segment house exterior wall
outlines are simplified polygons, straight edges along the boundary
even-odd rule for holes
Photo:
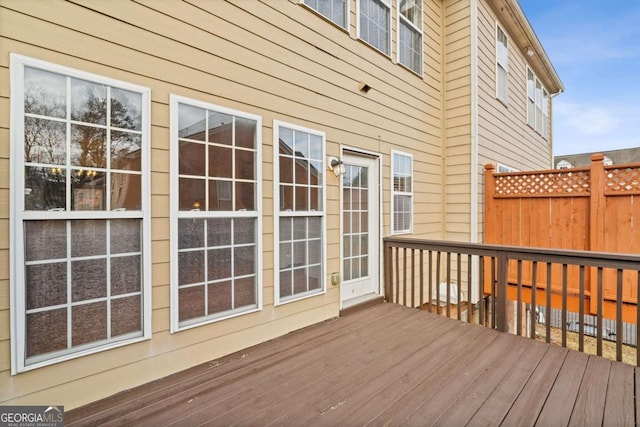
[[[443,67],[453,76],[446,80],[448,113],[451,120],[446,134],[452,141],[446,152],[452,172],[468,158],[468,148],[454,140],[466,134],[469,84],[466,68],[468,17],[448,6],[446,17],[440,0],[429,0],[424,3],[424,75],[419,76],[395,64],[397,19],[393,18],[391,59],[356,39],[356,0],[349,2],[350,20],[349,31],[341,30],[296,1],[162,2],[143,0],[135,3],[126,1],[34,2],[8,0],[0,3],[0,340],[0,404],[64,404],[67,410],[338,315],[340,304],[339,287],[330,285],[330,272],[340,271],[340,179],[327,172],[326,199],[326,293],[275,307],[274,302],[273,120],[280,120],[326,133],[326,155],[340,157],[342,145],[380,154],[382,179],[382,235],[390,234],[391,197],[390,156],[393,149],[413,154],[413,236],[440,239],[443,230],[442,217],[442,109]],[[151,148],[151,229],[151,338],[12,375],[10,253],[10,129],[10,57],[12,53],[150,88]],[[172,261],[170,219],[170,95],[177,95],[259,116],[262,120],[262,194],[261,205],[262,227],[262,305],[261,310],[170,334],[171,299],[170,284]],[[443,20],[452,27],[460,25],[460,34],[445,41],[452,58],[442,65]],[[447,178],[447,185],[457,189],[450,196],[456,206],[455,193],[468,191],[469,182],[458,182],[456,172]],[[366,95],[358,90],[361,80],[374,88]],[[397,2],[392,1],[392,17],[396,16]]]
[[[479,0],[478,5],[478,158],[479,193],[483,195],[483,166],[488,163],[499,164],[518,170],[550,169],[552,160],[552,140],[544,138],[527,124],[527,70],[528,64],[525,56],[507,31],[505,25],[499,21],[493,10],[486,0]],[[509,99],[507,106],[496,98],[496,25],[500,25],[503,31],[507,32],[509,65],[508,86]],[[483,197],[479,197],[481,206],[478,211],[479,219],[479,230],[482,230]],[[552,125],[549,119],[549,130]],[[549,97],[549,107],[552,102]]]
[[[479,97],[479,135],[480,141],[479,160],[481,165],[492,162],[496,162],[520,170],[548,169],[552,160],[552,148],[551,139],[545,139],[527,124],[527,62],[524,55],[508,34],[509,74],[509,101],[507,106],[496,98],[496,48],[496,23],[500,24],[489,5],[484,1],[480,1],[478,18],[479,38],[479,77],[478,81]]]
[[[471,66],[471,13],[469,0],[448,0],[444,2],[445,27],[445,68],[444,77],[445,81],[444,104],[445,129],[444,146],[445,206],[445,239],[468,241],[470,237],[470,219],[471,181],[470,177],[471,151]]]

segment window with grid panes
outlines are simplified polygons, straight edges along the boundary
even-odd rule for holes
[[[174,330],[209,322],[259,309],[260,258],[259,243],[259,206],[261,183],[259,179],[261,128],[260,117],[172,95],[171,105],[174,125],[172,137],[172,177],[176,191],[172,191],[174,274],[173,278]]]
[[[19,371],[149,337],[150,329],[145,311],[149,304],[148,285],[148,237],[144,233],[148,215],[148,170],[146,166],[149,148],[149,89],[17,55],[11,55],[12,84],[17,95],[13,101],[15,135],[12,140],[15,155],[12,159],[15,173],[13,189],[14,213],[12,219],[16,246],[14,251],[15,273],[11,278],[15,297],[12,310],[16,317],[16,336],[14,340],[14,370]]]
[[[386,55],[390,55],[391,25],[390,19],[391,11],[390,0],[359,0],[359,38],[363,40]]]
[[[274,125],[274,147],[276,164],[274,182],[276,189],[276,224],[277,230],[276,253],[276,262],[278,267],[276,275],[276,300],[280,303],[320,293],[324,291],[324,164],[325,137],[323,133],[276,121]]]
[[[369,205],[369,179],[368,172],[369,168],[357,165],[345,165],[345,172],[342,176],[343,202],[343,280],[348,281],[368,276],[370,255],[368,251],[369,245],[369,234],[370,230],[368,221]]]
[[[422,74],[422,0],[399,0],[398,5],[399,26],[398,49],[398,62],[418,74]]]
[[[413,221],[412,200],[413,202],[412,182],[413,178],[412,165],[412,155],[393,151],[392,156],[392,228],[392,233],[408,233],[412,232]]]
[[[313,9],[325,17],[341,27],[347,29],[347,21],[348,11],[347,0],[303,0],[303,4],[304,4]]]

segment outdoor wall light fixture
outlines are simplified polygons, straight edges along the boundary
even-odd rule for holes
[[[534,51],[531,47],[526,47],[525,50],[525,52],[528,57],[532,57],[533,56],[535,52]]]
[[[333,171],[333,172],[336,176],[337,177],[346,172],[346,169],[344,164],[342,161],[335,157],[330,157],[328,158],[328,162],[329,164],[328,169]]]

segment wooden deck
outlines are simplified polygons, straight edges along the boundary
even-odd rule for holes
[[[271,341],[74,410],[65,415],[66,425],[241,425],[340,425],[435,425],[450,426],[473,425],[634,425],[637,402],[635,398],[636,371],[634,367],[554,346],[388,303],[384,303],[344,317],[312,326]]]

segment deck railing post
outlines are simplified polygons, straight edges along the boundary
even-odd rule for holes
[[[507,283],[508,261],[508,257],[506,252],[499,252],[496,258],[497,260],[497,270],[496,305],[496,329],[502,332],[508,332],[509,328],[508,328],[506,312],[507,304]]]
[[[604,217],[605,211],[605,181],[604,156],[601,152],[591,155],[590,174],[590,195],[589,218],[589,251],[604,251],[605,247],[604,243],[605,225]],[[597,286],[597,272],[595,268],[590,268],[589,282],[587,284],[587,290],[591,292],[590,307],[590,314],[597,313],[597,302],[599,298]]]
[[[484,168],[484,207],[485,211],[484,220],[484,229],[485,243],[496,243],[494,239],[496,234],[495,229],[495,218],[494,214],[495,204],[494,200],[495,188],[495,176],[494,178],[495,166],[492,164],[486,164]]]
[[[392,252],[391,246],[386,240],[383,244],[384,262],[385,284],[385,301],[390,302],[392,301]]]

